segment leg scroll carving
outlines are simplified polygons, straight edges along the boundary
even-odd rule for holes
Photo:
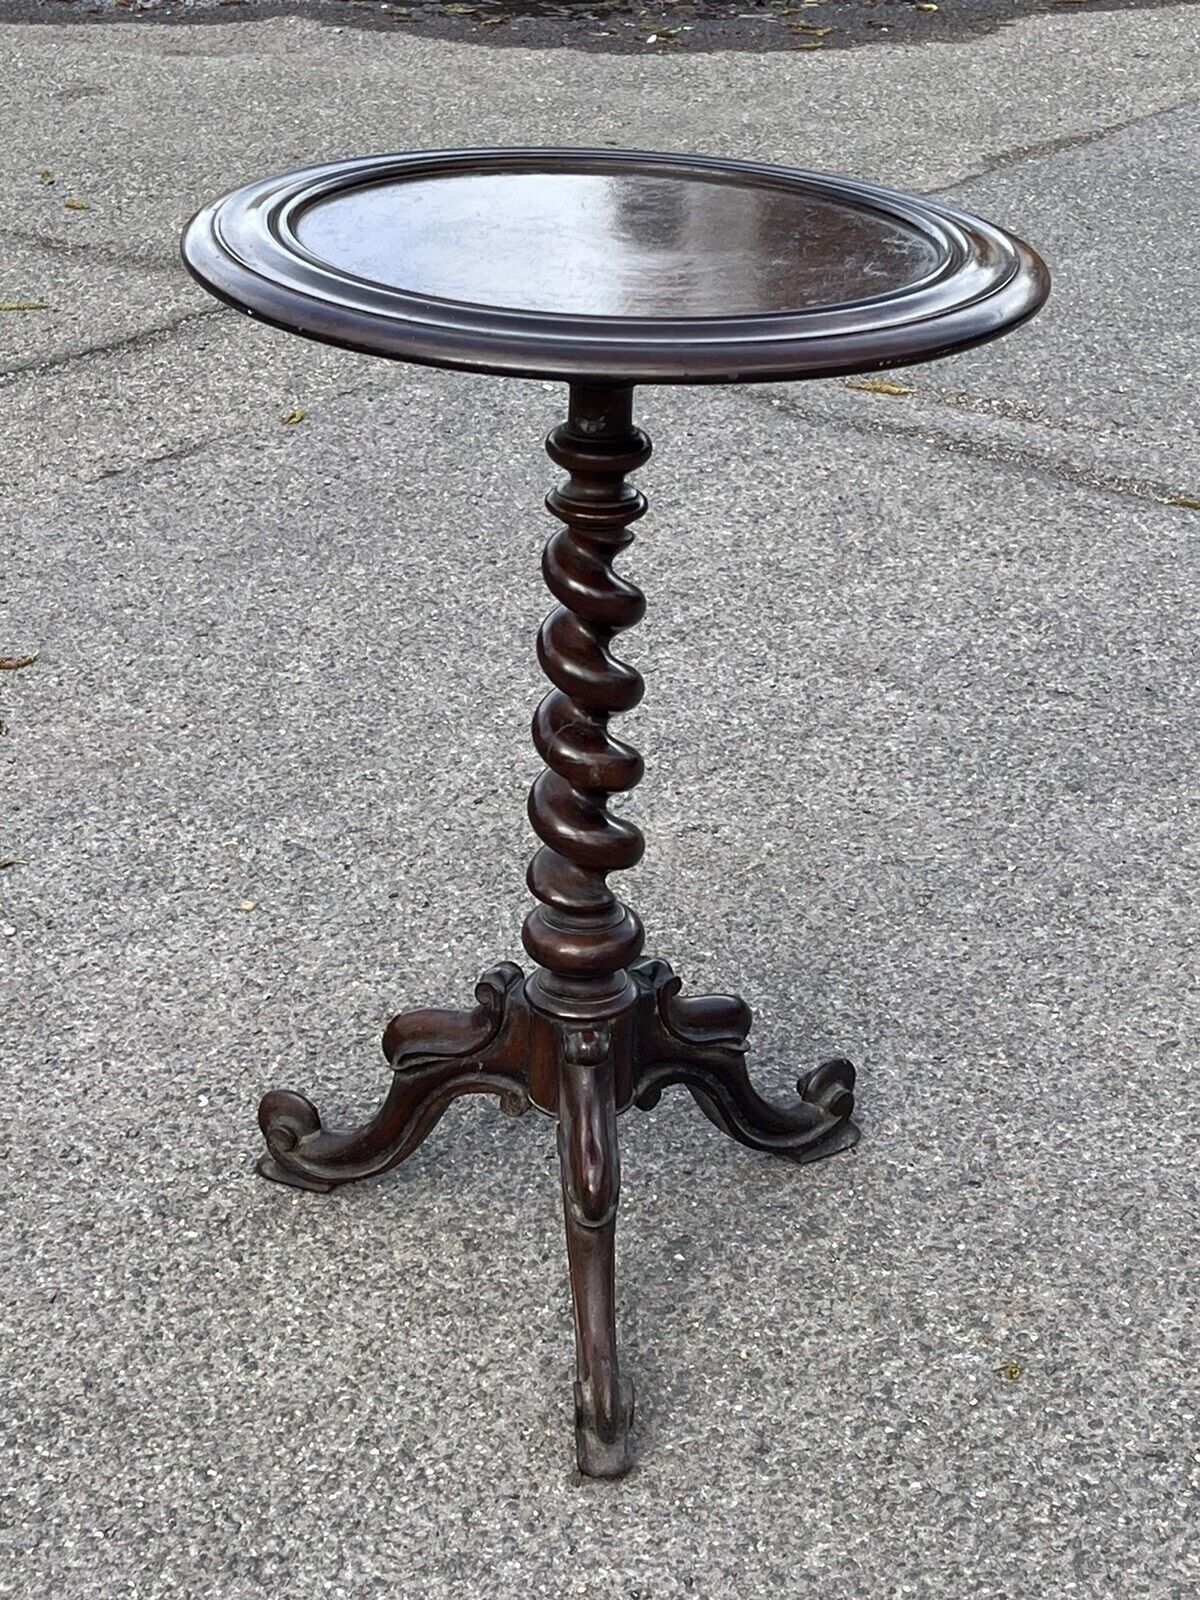
[[[616,1340],[614,1246],[620,1175],[610,1029],[604,1024],[565,1034],[562,1045],[558,1136],[576,1340],[577,1368],[575,1391],[577,1461],[581,1472],[592,1477],[622,1476],[630,1464],[629,1435],[633,1412],[633,1387],[620,1376]]]
[[[269,1152],[258,1163],[262,1177],[324,1193],[342,1184],[382,1173],[400,1163],[424,1140],[452,1101],[463,1094],[486,1092],[497,1094],[506,1113],[519,1114],[528,1108],[527,1067],[528,1014],[523,995],[521,969],[506,962],[484,974],[476,989],[477,1006],[469,1012],[427,1009],[394,1017],[384,1033],[384,1049],[396,1076],[382,1106],[365,1124],[346,1130],[325,1130],[314,1105],[304,1096],[289,1090],[270,1091],[259,1104],[259,1119]]]
[[[804,1163],[853,1146],[860,1134],[851,1119],[856,1069],[842,1058],[826,1061],[797,1081],[798,1102],[784,1108],[764,1098],[753,1086],[744,1061],[752,1015],[743,1000],[728,996],[682,997],[680,981],[665,962],[645,959],[630,969],[642,990],[637,1064],[635,1070],[635,1102],[645,1110],[656,1105],[665,1086],[683,1082],[711,1123],[750,1148],[780,1154]]]

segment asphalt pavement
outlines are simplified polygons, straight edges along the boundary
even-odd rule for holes
[[[1195,1325],[1197,542],[1200,524],[1195,190],[1200,10],[1073,5],[939,41],[814,50],[600,50],[507,43],[233,8],[225,21],[12,16],[0,25],[0,657],[0,713],[0,1034],[7,1515],[0,1592],[24,1600],[528,1600],[1191,1600],[1200,1586]],[[389,1178],[318,1198],[256,1180],[256,1098],[274,1083],[305,1089],[333,1122],[363,1115],[385,1089],[380,1023],[403,1006],[466,1003],[479,968],[518,953],[536,669],[546,432],[563,414],[560,388],[379,364],[258,329],[205,297],[177,264],[178,231],[200,201],[253,176],[360,150],[514,142],[618,144],[785,161],[946,196],[1027,236],[1055,274],[1045,313],[999,344],[896,376],[898,393],[840,383],[641,393],[637,413],[657,447],[640,480],[652,503],[626,567],[649,595],[647,620],[622,642],[649,687],[623,728],[648,758],[627,809],[647,831],[646,861],[619,884],[691,990],[736,988],[756,1009],[754,1074],[771,1094],[834,1052],[859,1063],[863,1141],[854,1152],[798,1169],[725,1141],[678,1091],[621,1121],[624,1181],[617,1257],[623,1358],[638,1387],[638,1465],[621,1483],[579,1482],[571,1455],[569,1309],[551,1128],[471,1097]]]

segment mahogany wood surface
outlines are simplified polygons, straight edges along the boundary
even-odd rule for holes
[[[642,858],[643,834],[608,805],[642,778],[642,757],[610,724],[642,699],[642,677],[614,651],[620,633],[643,619],[645,596],[614,568],[647,504],[628,476],[649,461],[650,440],[632,421],[633,384],[811,377],[924,359],[992,337],[1034,313],[1049,290],[1045,266],[1022,242],[966,214],[869,185],[751,163],[630,152],[497,150],[373,157],[323,166],[245,187],[197,214],[184,236],[184,260],[204,285],[245,312],[306,336],[409,361],[569,380],[569,412],[546,446],[565,476],[546,501],[559,526],[546,543],[542,570],[554,604],[537,637],[538,658],[550,685],[533,718],[533,740],[545,766],[529,794],[529,816],[540,843],[527,874],[535,904],[523,926],[531,973],[504,962],[482,976],[472,1011],[417,1010],[394,1017],[382,1038],[393,1081],[377,1112],[359,1127],[328,1131],[304,1094],[274,1089],[260,1103],[264,1177],[318,1192],[381,1173],[408,1157],[459,1095],[493,1093],[512,1115],[534,1106],[556,1120],[576,1343],[576,1460],[586,1476],[617,1477],[630,1466],[633,1386],[619,1368],[614,1240],[621,1178],[617,1117],[631,1106],[653,1108],[667,1085],[683,1083],[715,1126],[750,1148],[808,1162],[853,1145],[855,1068],[839,1057],[800,1077],[790,1104],[764,1100],[746,1072],[750,1009],[736,996],[686,996],[667,962],[643,956],[643,924],[607,881]]]
[[[375,156],[318,166],[247,185],[199,211],[187,228],[182,249],[187,267],[212,292],[250,315],[308,337],[383,356],[442,366],[591,383],[692,383],[765,381],[868,370],[940,356],[996,336],[1034,313],[1048,294],[1049,274],[1032,249],[1000,228],[947,205],[846,178],[750,162],[646,152],[581,149],[484,149]]]

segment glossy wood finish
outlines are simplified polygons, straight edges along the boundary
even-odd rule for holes
[[[406,293],[477,305],[591,318],[687,318],[767,315],[844,304],[911,289],[937,273],[942,253],[940,241],[920,224],[849,197],[824,194],[816,184],[749,181],[745,173],[706,174],[703,169],[564,171],[546,167],[458,173],[345,187],[307,207],[296,220],[295,237],[302,250],[340,271]]]
[[[268,1150],[257,1168],[263,1177],[319,1192],[391,1170],[422,1142],[454,1099],[468,1093],[495,1093],[507,1113],[520,1116],[528,1107],[529,1014],[520,997],[524,974],[513,963],[503,963],[482,976],[476,990],[477,1007],[470,1013],[430,1009],[393,1017],[383,1036],[384,1053],[394,1072],[392,1087],[378,1111],[366,1124],[344,1131],[326,1131],[311,1100],[291,1090],[270,1091],[260,1102],[259,1120]]]
[[[649,1110],[668,1084],[684,1083],[712,1123],[749,1147],[806,1162],[846,1148],[858,1138],[852,1119],[854,1070],[847,1061],[828,1061],[797,1083],[798,1100],[784,1108],[755,1091],[744,1065],[751,1014],[742,1000],[726,996],[686,997],[667,962],[641,958],[643,925],[607,884],[608,873],[636,865],[644,847],[639,829],[608,812],[608,797],[630,789],[642,775],[641,757],[609,729],[610,718],[641,699],[643,679],[610,649],[616,632],[641,620],[645,597],[612,569],[647,503],[626,477],[650,457],[650,442],[633,423],[631,390],[575,387],[567,420],[546,441],[550,456],[568,475],[546,502],[563,526],[547,541],[542,568],[555,603],[540,632],[537,653],[552,686],[534,713],[533,738],[547,769],[532,786],[528,811],[541,843],[527,877],[538,904],[526,920],[523,942],[538,965],[527,978],[510,962],[484,974],[472,1012],[425,1010],[399,1015],[385,1029],[384,1048],[395,1077],[379,1111],[359,1128],[327,1132],[311,1100],[293,1091],[271,1091],[259,1107],[267,1151],[258,1168],[269,1179],[320,1192],[385,1172],[415,1150],[455,1097],[490,1092],[514,1115],[532,1103],[556,1119],[576,1341],[576,1452],[581,1472],[596,1477],[618,1476],[630,1465],[634,1387],[620,1371],[616,1327],[615,1240],[620,1174],[617,1115],[634,1103]]]
[[[613,560],[632,542],[631,524],[646,512],[646,498],[625,479],[652,454],[648,438],[631,424],[632,392],[627,388],[604,390],[574,388],[569,419],[546,442],[550,457],[570,474],[547,498],[548,509],[565,525],[545,545],[542,575],[557,602],[537,636],[539,662],[553,686],[539,705],[533,723],[533,740],[548,769],[535,781],[529,797],[529,818],[542,843],[528,871],[528,885],[541,905],[526,918],[522,942],[540,967],[535,994],[546,1011],[583,1020],[613,1016],[633,1002],[633,990],[626,970],[642,951],[643,927],[637,916],[617,899],[605,881],[609,872],[631,868],[641,859],[645,841],[635,824],[609,814],[607,796],[632,788],[643,775],[641,755],[609,730],[610,716],[636,707],[645,689],[640,674],[612,653],[613,635],[641,620],[646,602],[639,588],[613,571]]]
[[[533,718],[533,741],[546,767],[531,788],[528,813],[540,843],[527,877],[535,902],[522,930],[533,971],[503,962],[481,978],[471,1011],[419,1010],[393,1018],[382,1041],[394,1078],[377,1112],[359,1127],[328,1131],[304,1094],[275,1089],[261,1101],[265,1178],[320,1192],[387,1171],[414,1151],[456,1097],[487,1092],[515,1115],[533,1105],[556,1121],[576,1347],[576,1454],[583,1474],[612,1478],[629,1468],[634,1394],[618,1356],[615,1251],[620,1178],[618,1116],[633,1105],[651,1109],[669,1084],[684,1084],[713,1124],[746,1146],[805,1163],[853,1145],[854,1067],[839,1057],[800,1077],[789,1105],[763,1099],[746,1072],[750,1009],[736,996],[686,996],[668,964],[642,955],[643,925],[607,881],[641,859],[643,834],[609,804],[641,779],[642,757],[610,724],[640,701],[644,682],[616,647],[646,609],[642,591],[614,568],[647,504],[629,477],[650,459],[650,440],[632,421],[633,384],[820,376],[924,359],[994,336],[1036,311],[1049,288],[1045,268],[1028,247],[977,218],[872,186],[749,163],[608,151],[482,151],[365,158],[250,185],[196,215],[183,240],[186,263],[209,289],[251,315],[313,338],[413,361],[570,380],[569,416],[546,443],[564,478],[546,501],[560,525],[544,549],[543,575],[555,602],[538,635],[538,656],[550,685]]]
[[[845,373],[934,358],[996,336],[1035,312],[1049,290],[1047,269],[1027,246],[999,228],[953,208],[858,181],[756,163],[633,151],[484,149],[377,156],[319,166],[245,186],[198,212],[183,237],[184,262],[205,287],[250,315],[311,338],[402,360],[595,384],[749,382]]]
[[[606,1022],[565,1033],[560,1061],[558,1140],[576,1344],[575,1418],[577,1460],[581,1471],[593,1477],[620,1477],[630,1464],[630,1432],[634,1404],[633,1385],[621,1376],[617,1343],[615,1287],[615,1233],[620,1185],[613,1036]]]

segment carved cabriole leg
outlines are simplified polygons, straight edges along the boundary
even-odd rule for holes
[[[639,1007],[634,1090],[638,1106],[652,1109],[669,1083],[685,1083],[705,1115],[720,1129],[750,1148],[787,1156],[800,1163],[819,1159],[855,1145],[860,1134],[851,1120],[856,1069],[843,1058],[827,1060],[796,1082],[800,1100],[785,1108],[763,1098],[751,1083],[744,1060],[751,1023],[750,1009],[741,999],[727,996],[682,997],[680,981],[665,961],[643,960],[632,970],[643,996]]]
[[[523,975],[518,966],[505,962],[485,974],[476,989],[477,1005],[473,1011],[423,1010],[394,1017],[384,1034],[384,1050],[394,1070],[393,1085],[378,1112],[366,1124],[344,1131],[324,1130],[314,1105],[304,1096],[288,1090],[272,1090],[262,1100],[258,1114],[269,1152],[258,1163],[262,1176],[298,1187],[325,1193],[339,1185],[385,1172],[399,1163],[419,1145],[455,1098],[468,1093],[490,1092],[499,1096],[503,1110],[515,1115],[527,1110],[528,1010],[522,991]]]
[[[616,1338],[614,1248],[620,1177],[611,1032],[606,1024],[566,1034],[562,1040],[558,1138],[577,1352],[575,1399],[577,1460],[581,1472],[594,1477],[619,1477],[629,1466],[629,1436],[634,1401],[632,1385],[620,1377]]]

